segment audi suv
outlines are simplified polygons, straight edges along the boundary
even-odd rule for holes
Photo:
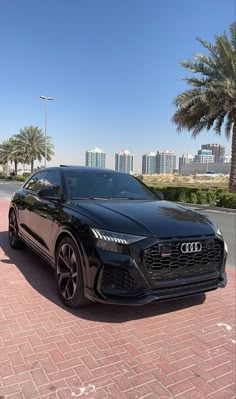
[[[23,248],[26,244],[53,266],[58,293],[62,301],[70,307],[82,306],[91,301],[115,304],[143,304],[210,291],[220,287],[225,287],[227,279],[225,269],[227,246],[217,225],[205,216],[175,203],[165,201],[161,193],[153,191],[133,176],[111,170],[86,167],[61,166],[44,169],[33,174],[13,196],[9,210],[9,241],[12,248],[16,249]]]

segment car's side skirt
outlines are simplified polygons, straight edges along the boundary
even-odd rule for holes
[[[54,260],[50,257],[44,252],[35,245],[32,242],[29,238],[24,235],[20,229],[19,230],[19,234],[20,238],[24,241],[26,245],[32,249],[35,253],[45,260],[48,264],[54,268]]]

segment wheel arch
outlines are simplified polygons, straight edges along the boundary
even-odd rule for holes
[[[8,219],[9,217],[11,212],[14,211],[15,211],[17,217],[17,210],[16,206],[12,203],[11,202],[8,212]]]
[[[56,262],[56,253],[59,245],[62,240],[67,237],[71,238],[75,244],[79,252],[81,259],[83,274],[84,284],[86,287],[87,283],[87,257],[80,239],[77,233],[72,229],[68,228],[64,228],[58,235],[55,241],[54,250],[54,258]]]
[[[54,248],[54,255],[56,255],[56,252],[59,245],[62,239],[66,237],[70,237],[75,243],[79,250],[80,250],[80,244],[78,244],[79,238],[78,236],[72,229],[68,228],[64,228],[64,229],[60,231],[56,238]]]

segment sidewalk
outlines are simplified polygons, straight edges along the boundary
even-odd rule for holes
[[[63,306],[57,297],[52,270],[39,258],[28,249],[23,251],[14,251],[8,246],[7,229],[7,214],[9,202],[0,199],[0,398],[23,399],[69,399],[78,397],[82,399],[175,399],[235,399],[235,350],[236,346],[235,327],[235,268],[228,268],[228,287],[203,295],[140,307],[126,307],[95,304],[81,310],[71,311]]]

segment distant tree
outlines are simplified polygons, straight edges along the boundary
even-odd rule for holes
[[[215,36],[215,44],[211,44],[199,38],[196,39],[208,50],[209,55],[199,54],[195,54],[194,60],[183,61],[181,65],[195,74],[201,75],[184,79],[191,88],[178,95],[174,100],[177,110],[172,119],[177,126],[177,129],[180,133],[184,128],[193,133],[191,137],[195,137],[204,129],[209,130],[213,127],[216,134],[220,135],[223,129],[228,140],[232,135],[232,156],[229,186],[229,191],[236,192],[236,23],[230,24],[230,39],[225,33],[219,36]]]
[[[8,151],[7,153],[6,142],[7,141],[3,141],[0,145],[0,164],[2,165],[6,164],[7,160],[8,160],[7,155]]]
[[[4,141],[0,144],[0,164],[3,165],[7,164],[9,159],[8,156],[9,158],[10,149],[9,151],[10,146],[8,145],[7,141],[8,140]]]
[[[20,162],[24,162],[24,157],[22,149],[18,149],[17,146],[17,141],[14,136],[4,141],[0,146],[0,164],[7,164],[9,161],[14,163],[14,174],[17,175],[18,171],[18,163]]]
[[[34,169],[34,161],[37,160],[41,162],[45,155],[45,136],[41,129],[37,127],[33,126],[29,126],[21,129],[19,134],[15,135],[17,142],[17,146],[16,150],[23,149],[25,163],[29,163],[31,166],[31,173]],[[53,145],[49,136],[47,138],[47,161],[51,160],[54,154],[53,149]]]

